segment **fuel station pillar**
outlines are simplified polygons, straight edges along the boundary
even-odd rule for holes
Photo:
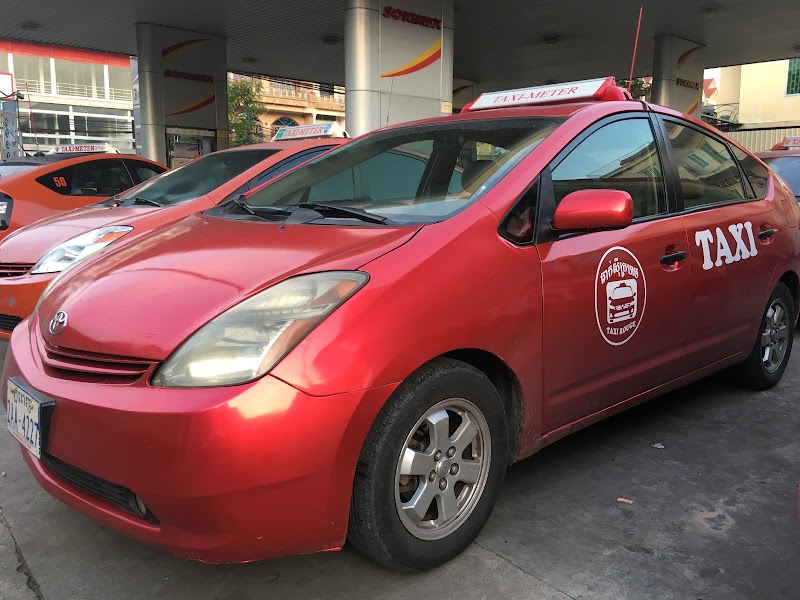
[[[132,62],[134,113],[134,133],[137,154],[165,164],[171,167],[196,156],[228,147],[226,40],[217,36],[139,22],[136,27],[138,56]]]
[[[453,87],[453,57],[454,19],[453,0],[432,3],[425,0],[404,0],[402,9],[374,0],[348,0],[345,15],[345,62],[346,120],[348,132],[352,135],[358,135],[394,123],[452,113]]]
[[[654,103],[672,108],[699,118],[702,104],[704,64],[702,58],[704,46],[674,35],[658,35],[655,40],[652,99]]]

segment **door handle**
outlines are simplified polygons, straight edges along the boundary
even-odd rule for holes
[[[776,230],[772,228],[758,232],[758,237],[761,241],[762,240],[770,238],[774,236],[776,232]]]
[[[668,254],[661,257],[660,261],[662,265],[667,265],[676,263],[684,260],[688,257],[688,253],[685,251],[679,251],[674,253]]]

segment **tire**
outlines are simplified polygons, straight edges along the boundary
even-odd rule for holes
[[[752,351],[738,371],[741,385],[756,390],[767,390],[779,382],[786,368],[792,350],[795,325],[795,302],[787,286],[779,281],[770,297],[760,323],[758,334]],[[765,359],[766,347],[771,347],[769,359]]]
[[[491,513],[503,481],[509,457],[507,420],[499,394],[489,379],[470,365],[451,359],[436,359],[413,374],[394,392],[378,415],[364,443],[356,469],[347,540],[365,556],[391,569],[407,572],[418,572],[439,566],[461,553],[478,535]]]

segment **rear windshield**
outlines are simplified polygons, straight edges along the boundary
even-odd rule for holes
[[[7,177],[18,174],[38,168],[38,165],[13,164],[9,165],[0,163],[0,178]]]
[[[795,196],[800,198],[800,156],[794,156],[792,157],[780,157],[764,158],[763,161],[781,177],[791,188]]]
[[[334,150],[300,167],[246,198],[246,203],[253,208],[272,206],[292,207],[302,203],[321,203],[366,211],[402,224],[433,222],[443,220],[474,201],[566,119],[550,117],[507,118],[464,120],[412,126],[376,132]]]
[[[197,198],[210,192],[278,151],[279,150],[254,149],[252,150],[238,150],[213,153],[184,164],[149,180],[140,186],[116,196],[111,200],[115,203],[135,198],[151,200],[164,205],[171,205]]]

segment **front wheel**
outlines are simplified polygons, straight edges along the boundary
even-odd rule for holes
[[[785,371],[791,353],[795,325],[794,300],[787,286],[779,281],[771,295],[762,318],[758,336],[750,355],[743,364],[740,373],[741,383],[747,387],[758,390],[766,390],[777,384]]]
[[[467,364],[452,359],[438,359],[419,370],[398,388],[380,412],[363,446],[356,471],[348,532],[349,542],[368,557],[385,566],[402,571],[420,571],[438,566],[462,552],[478,534],[490,515],[503,480],[508,458],[508,437],[505,413],[497,391],[485,375]]]

